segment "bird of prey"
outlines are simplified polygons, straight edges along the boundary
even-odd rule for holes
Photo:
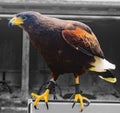
[[[93,71],[94,72],[102,79],[109,82],[114,83],[117,81],[116,77],[112,74],[111,70],[115,70],[115,65],[106,60],[103,52],[97,39],[95,35],[89,26],[81,22],[69,20],[64,20],[56,18],[49,17],[41,14],[39,12],[29,11],[25,11],[27,12],[22,12],[17,14],[9,21],[9,25],[16,25],[23,29],[29,34],[29,38],[32,45],[39,51],[46,61],[48,66],[51,70],[51,78],[48,84],[44,93],[40,95],[38,95],[34,93],[32,93],[32,97],[36,98],[35,99],[34,103],[34,107],[36,107],[39,101],[44,100],[47,104],[48,102],[48,98],[50,91],[55,86],[57,78],[62,74],[67,73],[73,73],[75,78],[75,88],[74,103],[78,101],[79,103],[80,101],[80,107],[82,111],[85,107],[83,101],[84,100],[88,102],[89,102],[89,99],[83,96],[82,95],[79,88],[79,75],[82,75],[87,70]]]

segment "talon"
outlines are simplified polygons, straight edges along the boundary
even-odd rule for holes
[[[91,102],[88,100],[84,106],[86,107],[90,105]]]
[[[47,111],[49,108],[48,103],[46,102]]]
[[[85,97],[79,94],[75,94],[74,102],[72,108],[74,107],[76,102],[79,101],[80,103],[81,113],[84,109],[84,108],[90,104],[90,101]],[[88,102],[87,103],[85,106],[83,102],[84,100]]]
[[[81,109],[81,112],[83,112],[83,109]]]
[[[34,106],[35,109],[38,110],[37,106]]]
[[[36,107],[39,101],[40,102],[42,100],[43,100],[47,103],[48,101],[48,97],[50,90],[48,88],[42,95],[38,95],[34,93],[31,94],[32,98],[35,98],[35,100],[33,104],[35,108],[36,109],[38,108]],[[47,105],[46,103],[47,108],[48,110],[48,103]]]
[[[72,106],[73,109],[76,103],[75,100]]]

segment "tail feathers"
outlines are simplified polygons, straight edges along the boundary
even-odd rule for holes
[[[106,72],[106,70],[113,70],[117,67],[116,66],[105,59],[95,56],[94,57],[95,61],[89,64],[92,66],[88,69],[91,71],[100,72]]]
[[[95,61],[90,63],[91,67],[88,69],[91,71],[97,72],[98,73],[100,78],[104,80],[109,82],[114,83],[117,81],[116,77],[114,75],[111,70],[115,70],[116,66],[105,59],[95,56],[94,57]]]
[[[117,80],[115,76],[114,75],[111,70],[107,70],[106,72],[100,72],[98,73],[100,78],[108,82],[115,83]]]

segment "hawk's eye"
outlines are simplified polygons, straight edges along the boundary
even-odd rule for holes
[[[25,20],[28,18],[25,16],[21,16],[22,20],[26,21]]]

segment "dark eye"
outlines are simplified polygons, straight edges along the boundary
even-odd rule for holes
[[[22,20],[26,21],[25,20],[28,18],[25,16],[21,16]]]

